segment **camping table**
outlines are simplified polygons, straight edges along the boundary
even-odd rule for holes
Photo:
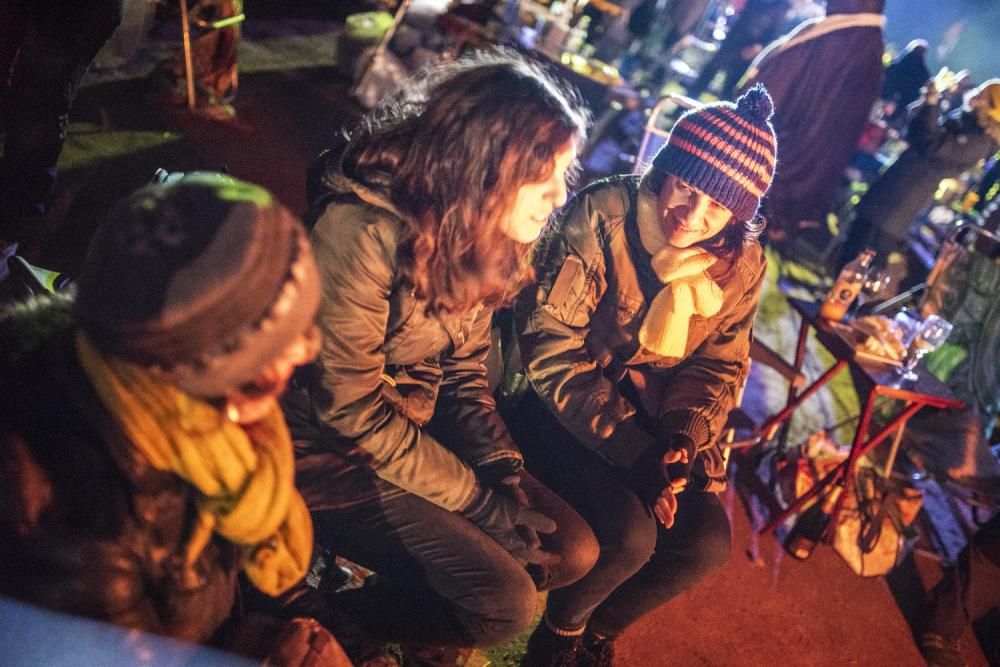
[[[901,433],[907,421],[926,405],[936,408],[962,408],[965,404],[954,397],[950,390],[920,363],[916,368],[917,380],[902,380],[896,366],[856,355],[854,346],[838,332],[840,325],[818,317],[819,303],[789,298],[789,304],[802,317],[793,366],[798,372],[802,370],[808,333],[812,328],[817,339],[835,358],[835,362],[815,381],[799,393],[796,387],[790,387],[786,405],[781,411],[765,420],[760,430],[768,438],[772,437],[802,403],[843,369],[849,368],[863,405],[848,457],[808,490],[770,520],[759,532],[773,530],[789,516],[797,512],[809,501],[834,484],[843,484],[845,488],[834,507],[831,526],[836,525],[836,516],[850,491],[858,460],[895,432]],[[902,403],[901,407],[877,433],[869,436],[868,433],[877,399],[884,396]]]

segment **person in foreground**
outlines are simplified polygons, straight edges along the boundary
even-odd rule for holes
[[[959,641],[970,625],[1000,607],[1000,512],[975,533],[960,553],[955,564],[944,571],[943,578],[933,590],[925,629],[920,638],[920,650],[929,667],[961,667],[966,664],[961,654]],[[1000,659],[1000,651],[995,640],[992,647],[993,654],[987,657],[990,665],[997,664]]]
[[[320,297],[319,280],[304,229],[266,190],[224,175],[195,173],[171,183],[146,186],[114,206],[94,236],[73,296],[54,296],[14,306],[0,317],[0,389],[4,397],[0,412],[0,594],[43,607],[189,641],[238,649],[240,618],[234,611],[239,573],[267,595],[280,595],[305,575],[312,555],[312,524],[304,502],[293,486],[294,452],[277,399],[296,365],[309,361],[317,353],[318,333],[313,321]]]
[[[588,520],[601,546],[597,565],[578,583],[550,593],[543,621],[529,640],[526,665],[611,664],[614,639],[631,624],[721,566],[729,555],[729,522],[716,493],[726,485],[723,459],[717,440],[747,374],[751,333],[765,271],[765,259],[757,238],[764,226],[756,212],[775,170],[776,150],[771,101],[764,87],[754,87],[736,102],[699,107],[682,116],[644,174],[606,178],[582,190],[543,236],[533,256],[539,286],[526,289],[514,305],[520,348],[529,389],[510,412],[511,431],[522,445],[528,466]]]
[[[309,181],[311,236],[323,285],[319,321],[324,337],[318,361],[298,374],[284,404],[297,448],[297,484],[313,514],[318,544],[380,575],[361,590],[337,594],[334,606],[357,622],[370,637],[392,642],[457,647],[486,646],[512,638],[529,627],[536,607],[536,589],[561,586],[580,578],[596,559],[596,543],[589,528],[565,503],[522,469],[522,455],[496,411],[484,364],[489,349],[492,312],[532,279],[527,252],[553,211],[563,205],[585,124],[584,112],[544,72],[515,55],[501,51],[475,54],[415,79],[363,119],[359,126],[313,165]]]

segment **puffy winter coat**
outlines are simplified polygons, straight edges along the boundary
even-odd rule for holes
[[[38,606],[196,642],[207,642],[231,614],[236,596],[240,559],[235,546],[216,535],[195,561],[196,580],[183,576],[184,551],[198,515],[194,488],[172,473],[156,470],[138,455],[101,403],[77,361],[67,302],[37,306],[3,322],[0,340],[0,479],[0,593]]]
[[[405,231],[405,214],[395,208],[386,194],[388,185],[364,184],[341,173],[338,157],[333,154],[310,187],[314,202],[308,218],[314,221],[311,238],[324,289],[318,320],[325,339],[317,362],[298,373],[284,404],[298,455],[296,484],[312,510],[345,508],[409,491],[451,511],[465,506],[476,489],[475,469],[503,460],[517,469],[522,457],[499,416],[487,382],[485,362],[490,342],[491,310],[480,307],[449,316],[427,316],[424,303],[398,273],[397,250]]]

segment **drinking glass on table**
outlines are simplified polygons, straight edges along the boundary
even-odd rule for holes
[[[864,305],[880,300],[879,297],[887,289],[892,276],[883,269],[871,268],[868,272],[855,300],[855,313],[859,314],[863,312]]]
[[[903,374],[903,379],[913,381],[918,377],[914,370],[920,359],[928,353],[936,349],[947,339],[953,328],[953,324],[937,315],[929,315],[920,325],[908,346],[907,353],[904,358],[901,370]]]

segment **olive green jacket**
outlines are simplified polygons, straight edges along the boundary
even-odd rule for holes
[[[724,305],[714,317],[692,316],[685,353],[681,358],[662,357],[639,346],[637,335],[650,303],[662,287],[650,264],[651,258],[638,237],[638,216],[656,216],[656,194],[641,186],[638,175],[609,178],[582,190],[539,242],[535,257],[538,285],[521,295],[515,308],[521,355],[528,381],[560,422],[578,441],[618,467],[628,468],[648,446],[669,434],[684,434],[692,439],[699,453],[691,477],[706,489],[719,489],[725,482],[724,464],[717,441],[746,377],[752,325],[765,272],[765,257],[757,241],[747,242],[734,266],[720,261],[711,273],[724,292]]]
[[[344,508],[408,491],[450,510],[461,509],[471,498],[477,485],[475,469],[502,460],[517,468],[522,457],[499,416],[486,377],[485,359],[489,348],[492,311],[481,307],[446,316],[427,316],[424,301],[417,299],[398,273],[397,249],[405,230],[404,215],[389,202],[383,186],[361,183],[345,176],[335,162],[322,176],[311,239],[323,290],[318,322],[323,334],[322,350],[313,366],[298,374],[284,405],[298,453],[297,484],[311,510]]]

